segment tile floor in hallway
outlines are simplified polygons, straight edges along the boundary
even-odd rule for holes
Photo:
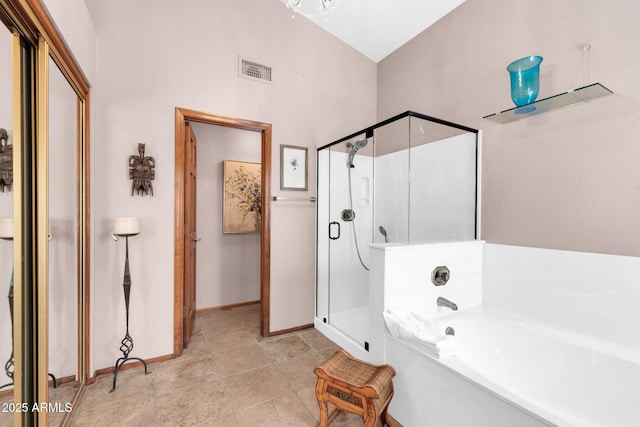
[[[145,375],[142,367],[121,372],[118,376],[116,392],[110,393],[113,375],[98,376],[96,383],[87,388],[70,424],[75,427],[94,426],[259,426],[264,427],[315,426],[320,415],[314,392],[316,379],[312,369],[333,354],[339,348],[315,329],[310,329],[264,339],[259,333],[259,309],[256,304],[225,310],[214,311],[198,314],[191,344],[180,358],[148,366],[151,374]],[[331,426],[362,426],[361,418],[341,412],[333,420]]]

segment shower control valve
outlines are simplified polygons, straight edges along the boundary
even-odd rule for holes
[[[441,286],[446,284],[450,278],[450,273],[449,269],[445,266],[439,266],[434,269],[432,273],[431,278],[432,283],[436,286]]]
[[[346,222],[350,222],[354,220],[355,218],[355,212],[351,209],[344,209],[341,213],[341,219]]]

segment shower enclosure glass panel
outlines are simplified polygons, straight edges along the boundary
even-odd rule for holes
[[[375,243],[405,243],[409,241],[409,206],[410,194],[409,169],[410,165],[409,134],[410,117],[406,117],[373,130],[377,142],[375,162],[376,171],[375,192],[375,227],[374,231]]]
[[[440,240],[469,240],[475,238],[476,218],[476,133],[415,117],[410,117],[408,130],[410,134],[410,165],[409,169],[410,193],[409,213],[408,217],[409,237],[408,241],[413,242]]]
[[[332,229],[329,238],[329,315],[330,323],[343,333],[357,341],[366,341],[369,319],[368,302],[369,298],[368,285],[369,246],[372,242],[373,215],[374,141],[363,134],[330,148],[330,158],[329,179],[330,185],[328,211]]]
[[[317,207],[316,228],[316,244],[317,248],[316,255],[316,317],[324,323],[328,323],[329,297],[329,251],[330,233],[338,234],[337,226],[331,223],[329,212],[329,206],[330,182],[329,180],[331,149],[326,150],[318,151],[317,156],[317,199],[328,201],[321,207]]]
[[[362,348],[368,349],[370,332],[369,294],[370,244],[405,244],[424,241],[461,240],[472,240],[476,238],[476,221],[477,131],[416,113],[407,112],[318,149],[317,274],[316,305],[316,318]]]

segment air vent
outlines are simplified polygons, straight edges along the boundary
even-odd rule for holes
[[[260,82],[272,84],[272,68],[268,66],[243,58],[239,58],[239,76]]]

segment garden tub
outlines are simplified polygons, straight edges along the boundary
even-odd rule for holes
[[[390,413],[406,426],[519,425],[539,425],[588,427],[603,426],[619,427],[640,425],[640,352],[636,349],[532,320],[492,306],[479,306],[424,321],[429,323],[427,330],[439,333],[442,338],[448,328],[452,336],[443,341],[454,350],[439,354],[424,350],[432,348],[433,343],[422,345],[414,339],[387,335],[385,342],[386,362],[392,364],[399,373],[396,384],[399,406],[390,406]],[[522,419],[517,422],[517,412],[522,413]],[[413,414],[414,407],[423,408]]]

